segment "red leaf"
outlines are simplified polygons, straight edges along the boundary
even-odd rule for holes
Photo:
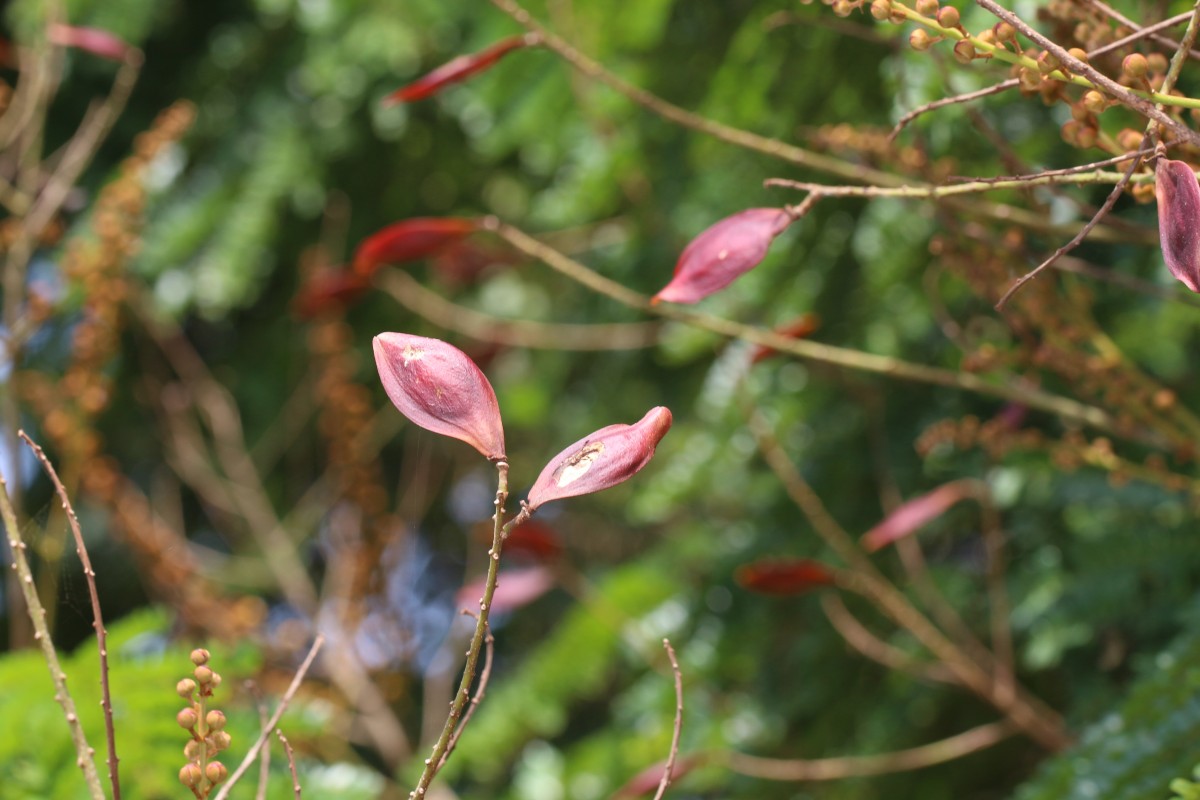
[[[442,249],[475,231],[478,226],[476,220],[465,218],[452,218],[423,217],[404,220],[381,229],[364,240],[356,250],[353,263],[355,271],[361,275],[370,276],[384,263],[402,263],[422,259]]]
[[[361,275],[342,269],[333,268],[316,271],[303,285],[292,302],[292,311],[302,319],[311,319],[328,312],[343,311],[349,306],[355,304],[370,288],[369,281]]]
[[[386,105],[419,101],[435,94],[448,85],[462,81],[489,68],[510,52],[535,44],[537,40],[529,36],[516,36],[502,40],[482,51],[472,54],[460,56],[385,97],[382,102]]]
[[[1174,276],[1194,292],[1200,292],[1200,186],[1191,166],[1184,162],[1159,158],[1157,162],[1155,192],[1157,201],[1161,246],[1165,262]]]
[[[660,784],[666,767],[665,759],[644,769],[632,778],[613,794],[613,798],[634,798],[644,796],[655,792]],[[677,758],[672,773],[672,781],[682,778],[694,769],[700,763],[700,758],[694,755]]]
[[[432,432],[462,440],[470,444],[491,461],[505,459],[504,435],[497,401],[493,388],[474,362],[458,349],[440,340],[399,333],[383,333],[374,338],[373,345],[377,368],[386,392],[398,409],[413,423]]]
[[[563,552],[563,544],[557,532],[549,526],[536,520],[530,520],[512,530],[505,541],[504,548],[505,555],[521,556],[540,561],[551,561],[557,559]]]
[[[48,37],[53,44],[79,49],[105,59],[122,62],[136,49],[110,32],[101,29],[73,26],[56,23],[50,26]]]
[[[491,612],[501,613],[514,610],[529,604],[543,595],[555,585],[555,579],[553,571],[541,565],[529,567],[506,570],[499,574],[496,588],[492,599]],[[486,586],[486,576],[482,576],[461,587],[456,599],[460,606],[477,606]]]
[[[527,503],[531,511],[550,501],[596,492],[616,485],[630,478],[644,467],[654,454],[656,446],[670,428],[672,417],[670,410],[662,406],[651,409],[640,421],[632,425],[616,424],[600,429],[562,451],[545,466],[529,493]]]
[[[836,584],[836,577],[832,571],[819,562],[806,559],[782,559],[778,560],[763,560],[741,565],[735,572],[734,576],[737,583],[744,588],[762,594],[781,596],[801,594],[821,587]]]
[[[689,304],[694,303],[720,290],[762,261],[771,243],[793,220],[787,212],[776,208],[752,208],[723,219],[708,228],[691,241],[680,256],[671,282],[654,296],[652,302],[664,301]]]
[[[775,333],[791,338],[806,338],[820,328],[820,319],[815,313],[807,313],[786,324],[775,329]],[[751,364],[755,364],[776,354],[778,351],[768,346],[758,345],[753,350],[751,356]]]
[[[885,546],[911,534],[938,517],[958,502],[972,496],[974,492],[973,483],[969,481],[956,481],[941,486],[928,493],[908,501],[899,506],[862,537],[861,544],[869,552],[875,552]]]

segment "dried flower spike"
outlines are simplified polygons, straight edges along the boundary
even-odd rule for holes
[[[353,262],[355,272],[363,276],[370,276],[381,266],[388,263],[402,263],[422,259],[456,242],[475,231],[479,225],[475,220],[467,218],[454,218],[420,217],[401,221],[381,229],[364,240],[356,250]]]
[[[1159,158],[1156,167],[1155,195],[1157,200],[1161,247],[1166,264],[1174,276],[1194,292],[1200,293],[1200,186],[1191,166],[1185,162]]]
[[[493,388],[476,364],[460,350],[440,340],[399,333],[383,333],[374,338],[373,345],[378,371],[386,392],[401,413],[416,425],[436,433],[465,441],[491,460],[496,461],[505,459],[504,435],[497,401]]]
[[[526,503],[531,512],[550,501],[596,492],[622,483],[642,469],[654,454],[656,446],[670,428],[673,419],[670,410],[662,406],[651,409],[640,421],[632,425],[618,424],[605,427],[576,442],[555,456],[544,468],[529,493]]]
[[[691,241],[680,256],[671,282],[655,295],[652,302],[664,301],[687,304],[694,303],[724,288],[734,280],[760,263],[765,256],[771,242],[794,220],[786,211],[776,208],[752,208],[723,219],[708,228]]]
[[[477,53],[460,56],[396,91],[384,98],[383,103],[387,105],[417,101],[436,94],[448,85],[462,81],[492,66],[503,57],[512,51],[536,44],[539,39],[530,35],[507,38]]]

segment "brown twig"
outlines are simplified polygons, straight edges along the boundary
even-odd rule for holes
[[[1088,4],[1106,16],[1137,33],[1175,51],[1183,51],[1189,58],[1200,59],[1200,51],[1190,49],[1190,45],[1181,47],[1180,43],[1168,37],[1159,35],[1155,32],[1148,32],[1140,25],[1100,0],[1088,0]],[[1177,21],[1163,27],[1170,27],[1178,23]],[[1177,20],[1178,16],[1166,21]],[[1188,14],[1181,15],[1185,20]]]
[[[933,663],[922,663],[900,650],[881,640],[872,633],[853,616],[837,592],[828,592],[821,595],[822,609],[833,627],[852,648],[869,659],[890,669],[906,672],[926,681],[960,685],[952,673],[941,664]]]
[[[965,103],[1000,93],[1019,86],[1019,79],[1013,78],[989,87],[974,91],[943,98],[927,103],[908,112],[900,118],[888,135],[887,140],[891,143],[906,126],[922,115],[947,106]]]
[[[479,684],[461,721],[449,740],[444,754],[441,760],[443,766],[454,750],[463,731],[485,696],[492,669],[494,654],[494,638],[489,626],[485,636],[485,652],[484,663],[479,676]],[[477,618],[476,613],[463,609],[462,614]]]
[[[993,0],[976,0],[977,4],[1014,28],[1057,58],[1062,65],[1072,73],[1083,77],[1097,88],[1102,89],[1119,102],[1170,129],[1183,140],[1193,144],[1200,144],[1200,135],[1171,117],[1151,102],[1140,97],[1073,55],[1055,42],[1034,29],[1014,13],[1004,8]]]
[[[11,502],[6,478],[0,473],[0,519],[3,523],[13,560],[12,568],[17,572],[15,583],[19,585],[35,632],[34,636],[45,660],[55,687],[55,698],[62,708],[71,733],[78,765],[82,771],[92,800],[105,800],[105,795],[93,758],[94,751],[88,744],[77,710],[66,684],[67,677],[62,667],[46,624],[45,611],[36,592],[32,572],[25,554],[26,545],[21,539],[16,513]]]
[[[1019,403],[1112,432],[1113,420],[1106,411],[1017,382],[1009,384],[990,382],[974,374],[952,371],[807,340],[789,338],[767,329],[743,324],[668,303],[652,305],[649,298],[601,275],[514,227],[491,219],[487,224],[498,235],[516,248],[579,283],[624,305],[728,337],[766,346],[801,358],[842,368],[879,374],[898,379],[960,389]]]
[[[318,634],[289,686],[281,698],[275,711],[269,720],[268,725],[262,728],[258,737],[234,772],[230,774],[229,778],[212,800],[227,800],[229,794],[234,786],[251,766],[275,729],[291,701],[299,689],[305,676],[325,642],[325,637]]]
[[[682,676],[675,652],[669,640],[664,637],[663,644],[670,663],[674,679],[676,704],[672,738],[668,756],[654,799],[661,800],[672,781],[676,760],[678,756],[684,710]]]
[[[1048,267],[1052,266],[1059,258],[1075,249],[1088,235],[1111,209],[1123,192],[1136,170],[1141,164],[1142,159],[1139,154],[1132,161],[1119,182],[1115,185],[1100,208],[1071,240],[1059,248],[1049,257],[1032,270],[1019,277],[1000,298],[995,305],[996,310],[1001,310],[1018,290]],[[977,0],[983,4],[991,0]]]
[[[481,341],[522,348],[591,351],[630,349],[652,347],[658,342],[661,326],[653,323],[579,324],[559,324],[500,318],[455,304],[426,288],[409,274],[398,270],[390,270],[380,276],[378,284],[404,307],[434,324]]]
[[[100,680],[107,749],[107,764],[113,800],[120,800],[121,796],[118,767],[119,761],[116,750],[113,711],[110,688],[106,629],[104,625],[101,606],[96,583],[96,576],[89,557],[76,513],[71,503],[67,492],[54,467],[40,446],[22,430],[17,434],[36,456],[56,490],[69,523],[88,588],[93,614],[93,622],[99,655]]]
[[[259,760],[259,773],[255,796],[255,800],[266,800],[266,795],[268,788],[270,765],[270,747],[264,747],[261,752]],[[254,700],[259,719],[260,729],[266,729],[269,717],[269,711],[264,698],[256,683],[252,680],[247,680],[244,685]]]
[[[784,781],[825,781],[909,771],[951,761],[992,746],[1014,734],[1017,730],[1009,721],[1001,721],[983,725],[939,741],[913,748],[875,755],[811,759],[772,759],[735,752],[726,753],[723,760],[730,769],[741,774],[769,780]]]
[[[283,746],[293,784],[293,793],[295,798],[301,798],[302,788],[298,778],[297,767],[293,749],[281,729],[276,728],[275,733]]]
[[[807,150],[794,145],[722,124],[681,108],[621,79],[538,22],[514,0],[491,0],[494,5],[530,31],[542,37],[542,44],[582,73],[605,84],[624,96],[654,113],[683,127],[712,136],[720,140],[801,166],[836,175],[849,180],[886,185],[896,183],[899,179],[891,174]]]

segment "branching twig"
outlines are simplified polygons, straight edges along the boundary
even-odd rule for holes
[[[1113,429],[1113,420],[1106,411],[1020,383],[992,383],[975,374],[952,371],[807,340],[789,338],[767,329],[747,325],[667,303],[652,305],[649,298],[601,275],[510,225],[491,220],[488,226],[511,245],[579,283],[624,305],[707,330],[720,335],[762,345],[805,359],[838,367],[883,375],[902,380],[954,388],[1008,400],[1109,431]]]
[[[227,782],[223,784],[219,792],[214,796],[213,800],[226,800],[232,789],[254,762],[260,750],[264,747],[272,732],[277,726],[288,706],[302,684],[303,680],[325,641],[322,635],[318,634],[304,660],[298,669],[291,683],[280,700],[278,706],[265,727],[260,732],[259,736],[235,771],[230,774]]]
[[[485,636],[485,654],[484,663],[479,678],[479,684],[459,724],[450,739],[441,760],[442,767],[453,752],[462,733],[485,696],[487,686],[490,680],[494,655],[494,639],[489,626]],[[465,610],[461,613],[477,618],[474,612]]]
[[[836,592],[826,592],[821,597],[822,608],[833,627],[852,648],[864,656],[890,669],[907,672],[923,680],[957,685],[961,685],[950,671],[938,663],[921,663],[907,654],[879,639],[852,615]]]
[[[104,625],[101,606],[96,583],[95,571],[92,567],[77,517],[66,490],[52,464],[40,446],[36,443],[22,430],[17,433],[35,455],[55,488],[67,517],[88,588],[94,618],[93,622],[99,655],[100,680],[107,747],[107,764],[112,792],[112,800],[120,800],[121,796],[118,767],[119,761],[116,750],[113,711],[110,688],[106,629]]]
[[[82,771],[92,800],[107,800],[93,759],[94,752],[88,743],[73,700],[66,686],[67,677],[61,665],[45,620],[45,612],[35,588],[33,576],[25,552],[25,544],[21,538],[15,511],[11,502],[6,477],[0,474],[0,519],[3,523],[17,576],[16,581],[20,586],[35,633],[35,638],[46,662],[55,687],[55,699],[59,702],[70,729],[79,767]]]

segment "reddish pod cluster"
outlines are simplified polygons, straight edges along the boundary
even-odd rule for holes
[[[1172,274],[1194,292],[1200,292],[1200,185],[1191,166],[1185,162],[1159,158],[1156,167],[1155,195],[1157,200],[1161,247],[1165,262]]]
[[[690,242],[679,257],[672,280],[653,297],[652,302],[664,301],[687,304],[695,303],[725,287],[760,263],[765,256],[773,240],[795,220],[787,211],[776,208],[752,208],[723,219],[709,227]]]

